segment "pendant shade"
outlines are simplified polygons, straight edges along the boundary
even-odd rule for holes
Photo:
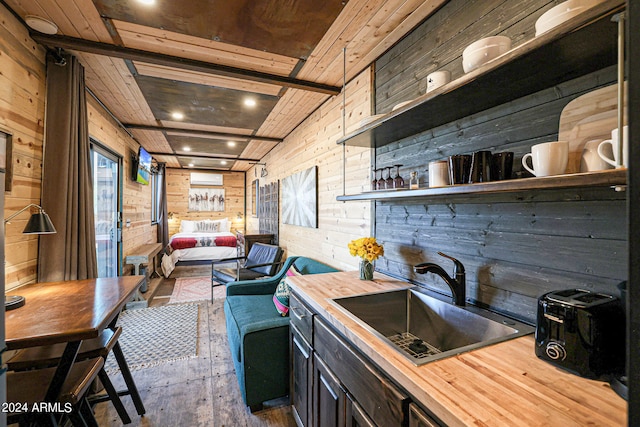
[[[56,230],[48,215],[45,211],[40,210],[39,212],[32,214],[24,230],[23,229],[23,234],[52,234],[56,233]]]

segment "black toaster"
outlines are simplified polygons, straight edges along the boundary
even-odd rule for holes
[[[538,300],[536,333],[535,334],[535,352],[538,357],[552,364],[584,377],[595,378],[623,373],[625,369],[625,354],[626,322],[624,309],[620,300],[614,296],[578,289],[554,291],[542,295]]]

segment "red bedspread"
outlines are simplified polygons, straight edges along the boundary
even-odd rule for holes
[[[197,247],[206,247],[219,246],[236,247],[236,236],[219,236],[217,237],[181,237],[172,239],[170,246],[174,249],[183,249]]]

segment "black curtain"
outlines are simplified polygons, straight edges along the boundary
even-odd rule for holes
[[[97,277],[97,267],[94,220],[93,188],[91,169],[91,157],[88,130],[84,69],[75,56],[65,54],[66,65],[62,65],[49,55],[47,59],[47,76],[46,113],[41,205],[49,215],[57,230],[56,234],[39,236],[38,281],[52,281],[84,279]]]
[[[168,224],[167,196],[166,173],[166,164],[162,163],[158,163],[158,173],[161,178],[158,212],[157,235],[157,241],[163,244],[163,248],[167,246],[169,240],[168,233],[169,229]]]

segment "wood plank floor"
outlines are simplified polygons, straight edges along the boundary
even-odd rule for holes
[[[296,426],[287,397],[267,404],[264,410],[251,414],[242,401],[227,340],[222,298],[213,302],[200,302],[198,356],[192,359],[164,364],[154,367],[137,370],[132,372],[146,408],[147,412],[142,418],[137,415],[130,397],[126,396],[122,399],[132,420],[131,426],[152,426],[157,427],[182,426],[186,427],[199,426],[231,427],[236,426]],[[157,288],[149,289],[150,306],[166,304],[172,289],[174,279],[163,279],[156,284]],[[95,406],[96,417],[100,426],[118,426],[122,424],[110,402],[104,402]],[[123,389],[123,382],[119,374],[112,379],[118,389]],[[204,275],[186,273],[190,276]]]

